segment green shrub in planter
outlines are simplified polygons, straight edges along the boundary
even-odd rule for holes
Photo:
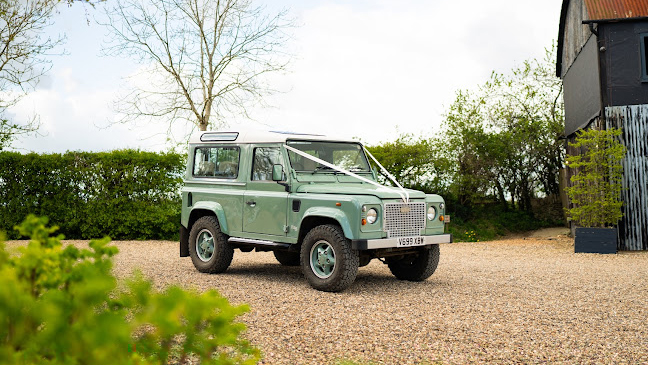
[[[625,147],[619,142],[618,138],[621,134],[621,130],[617,129],[607,130],[587,130],[579,131],[574,143],[570,143],[571,147],[581,148],[582,153],[578,155],[568,156],[567,163],[570,168],[577,169],[575,174],[571,178],[572,186],[566,189],[569,199],[573,203],[573,207],[567,210],[569,218],[578,226],[588,228],[606,228],[613,229],[622,217],[622,202],[620,198],[622,186],[623,167],[621,163],[625,155]],[[577,228],[576,237],[576,251],[579,252],[579,232]],[[614,236],[614,248],[616,253],[616,234],[608,236]],[[585,252],[598,252],[594,250]]]
[[[46,228],[47,220],[29,216],[18,229],[22,235],[31,237],[29,244],[19,249],[18,255],[9,255],[0,237],[0,363],[41,364],[156,364],[196,362],[203,364],[256,364],[260,358],[259,351],[239,337],[245,326],[233,320],[248,309],[244,306],[233,306],[215,291],[198,293],[173,286],[162,292],[153,291],[151,282],[138,277],[132,278],[122,290],[116,290],[117,282],[111,272],[112,262],[111,257],[117,253],[117,248],[109,245],[109,238],[90,241],[90,249],[80,249],[72,245],[61,247],[62,236],[51,237],[57,228]]]

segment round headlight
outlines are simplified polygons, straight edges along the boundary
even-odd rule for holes
[[[377,211],[373,208],[372,208],[368,210],[366,217],[366,219],[369,224],[372,224],[376,222],[377,220]]]
[[[427,213],[427,217],[429,220],[433,220],[436,216],[436,211],[435,207],[431,206],[428,209]]]

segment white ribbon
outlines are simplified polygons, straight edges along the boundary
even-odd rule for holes
[[[408,200],[404,200],[406,203],[409,202],[409,195],[407,191],[400,185],[394,176],[390,173],[389,173],[387,169],[383,167],[371,153],[363,146],[364,151],[368,154],[371,158],[380,168],[386,176],[400,188],[402,192],[406,195],[407,199]]]
[[[394,188],[385,186],[349,171],[342,168],[338,166],[313,156],[300,150],[294,148],[284,144],[284,146],[286,149],[295,153],[310,160],[340,172],[364,182],[371,184],[378,187],[382,190],[387,191],[394,191]],[[393,176],[387,172],[388,176],[392,179],[402,191],[395,191],[401,198],[404,202],[409,202],[409,195],[407,191],[399,184],[395,180]],[[376,164],[386,173],[386,169],[376,161],[374,157],[369,154]]]

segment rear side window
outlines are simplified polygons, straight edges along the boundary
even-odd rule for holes
[[[238,174],[240,151],[238,147],[230,146],[223,146],[219,147],[199,147],[195,149],[193,169],[193,176],[198,177],[210,177],[226,179],[232,179],[237,178]]]

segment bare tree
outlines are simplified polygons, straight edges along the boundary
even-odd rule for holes
[[[0,0],[0,150],[7,146],[17,135],[34,132],[38,127],[37,118],[32,118],[22,123],[15,121],[11,121],[5,117],[7,108],[13,106],[23,97],[36,86],[41,76],[51,68],[51,62],[45,58],[54,48],[63,42],[63,37],[55,38],[44,37],[44,30],[51,23],[50,19],[59,0]]]
[[[284,47],[290,35],[286,32],[294,25],[285,10],[273,15],[266,15],[266,8],[253,6],[251,0],[117,0],[108,11],[108,26],[112,37],[106,49],[109,55],[130,56],[143,65],[141,72],[131,78],[135,85],[115,105],[123,116],[118,122],[165,121],[169,136],[172,128],[179,123],[192,129],[217,128],[224,125],[227,117],[238,114],[248,116],[248,108],[254,103],[263,103],[264,97],[276,91],[267,82],[265,75],[285,70],[290,58]]]

